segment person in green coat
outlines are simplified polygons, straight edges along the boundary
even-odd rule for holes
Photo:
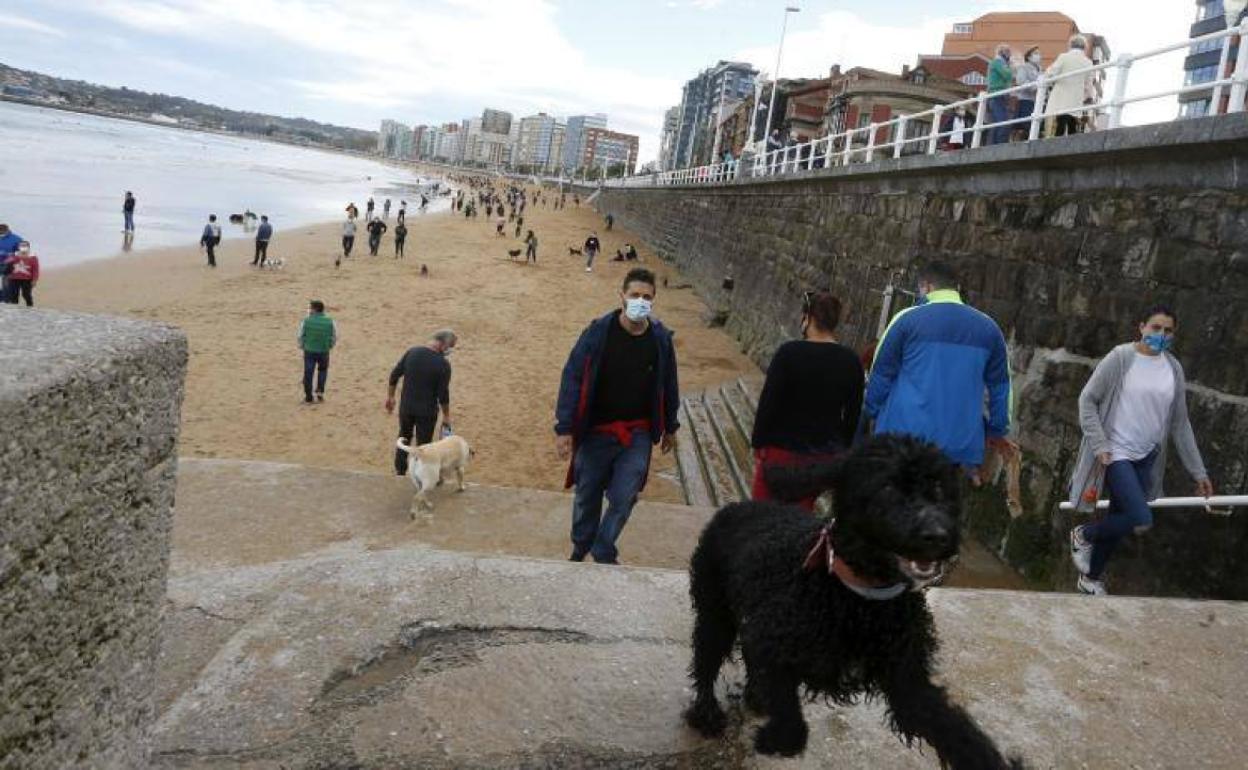
[[[316,379],[315,402],[323,402],[329,363],[329,352],[336,343],[337,336],[336,325],[332,318],[326,315],[324,303],[319,300],[311,300],[310,305],[310,312],[301,322],[297,339],[304,356],[304,369],[303,384],[305,396],[304,403],[314,403],[313,384],[313,374],[317,375]]]
[[[1008,44],[1003,43],[997,46],[996,55],[991,61],[987,76],[987,91],[990,96],[987,100],[988,114],[987,124],[995,124],[1010,120],[1010,104],[1013,97],[1009,94],[993,96],[994,93],[1014,87],[1014,73],[1011,64],[1011,51]],[[1011,126],[998,126],[989,130],[983,138],[983,145],[1008,143],[1011,131]]]

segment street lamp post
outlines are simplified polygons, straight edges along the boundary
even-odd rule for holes
[[[767,113],[767,117],[764,127],[764,136],[763,140],[765,143],[771,132],[771,120],[775,105],[780,76],[781,58],[785,35],[787,30],[787,22],[789,14],[800,12],[800,8],[792,5],[785,8],[781,35],[777,53],[777,60],[773,78],[771,94]]]

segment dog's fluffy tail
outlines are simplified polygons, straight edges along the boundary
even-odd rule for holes
[[[398,437],[396,444],[397,448],[406,452],[410,455],[416,454],[416,447],[411,446],[403,437]]]

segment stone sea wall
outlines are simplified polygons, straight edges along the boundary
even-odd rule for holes
[[[961,272],[965,299],[998,320],[1010,344],[1016,395],[1016,436],[1025,450],[1023,517],[1011,523],[999,492],[977,495],[969,512],[973,531],[1037,583],[1066,588],[1073,584],[1064,539],[1073,520],[1057,511],[1079,443],[1076,398],[1097,360],[1116,344],[1132,339],[1140,310],[1159,300],[1175,306],[1181,326],[1176,351],[1192,384],[1189,400],[1197,437],[1216,485],[1227,492],[1248,491],[1248,116],[1235,115],[928,157],[921,156],[811,172],[779,181],[755,179],[718,187],[605,189],[595,202],[688,276],[752,357],[764,366],[778,344],[796,335],[802,291],[828,287],[847,303],[842,340],[862,350],[876,338],[885,286],[914,289],[914,266],[925,257],[949,261]],[[1111,567],[1112,589],[1132,593],[1248,599],[1248,510],[1227,518],[1181,510],[1159,512],[1153,533],[1123,545]],[[1192,484],[1174,457],[1166,479],[1168,494],[1189,494]],[[893,312],[912,301],[899,294]]]
[[[145,768],[150,747],[155,663],[160,644],[176,466],[176,443],[187,353],[185,337],[172,328],[133,321],[0,306],[0,565],[0,768]]]

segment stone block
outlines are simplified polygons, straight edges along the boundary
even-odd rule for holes
[[[176,442],[187,352],[185,337],[173,328],[129,320],[51,312],[0,306],[0,423],[8,426],[0,445],[0,666],[0,765],[7,767],[144,767],[150,746],[148,735],[153,716],[153,667],[159,648],[176,465]]]

